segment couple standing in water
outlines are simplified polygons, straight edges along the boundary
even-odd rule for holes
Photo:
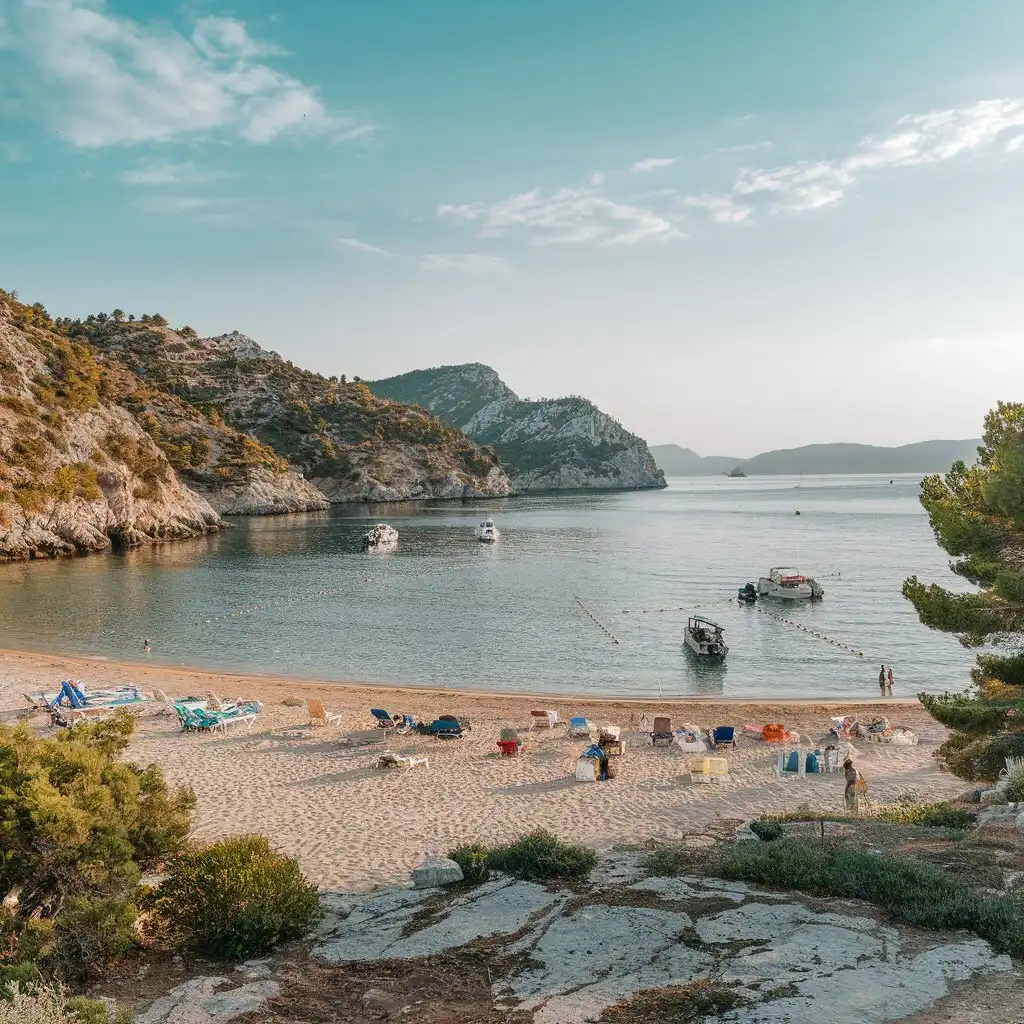
[[[885,664],[882,664],[879,672],[878,681],[880,689],[880,694],[882,697],[889,696],[893,696],[893,674],[891,665],[887,668]]]

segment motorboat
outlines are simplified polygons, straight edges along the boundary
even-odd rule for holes
[[[362,537],[362,551],[386,553],[394,551],[397,547],[399,536],[398,531],[387,524],[378,523]]]
[[[739,601],[743,603],[752,604],[756,603],[758,595],[754,583],[748,582],[742,587],[738,588],[737,596]]]
[[[684,646],[700,657],[723,657],[729,652],[724,640],[722,627],[711,620],[699,616],[689,617],[684,633]]]
[[[480,522],[476,529],[476,536],[479,541],[483,543],[495,543],[499,538],[500,534],[491,518],[484,521]]]
[[[786,567],[775,567],[770,570],[768,575],[759,579],[757,589],[758,596],[776,598],[786,600],[821,600],[825,591],[813,578],[800,573],[797,569]]]
[[[747,475],[740,466],[735,466],[727,475],[731,478],[746,478]]]

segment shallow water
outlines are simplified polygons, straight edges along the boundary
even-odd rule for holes
[[[879,662],[893,663],[897,696],[965,687],[973,656],[950,636],[925,629],[899,591],[907,574],[965,589],[950,572],[918,501],[919,477],[837,477],[675,478],[666,491],[544,496],[458,504],[334,508],[326,513],[233,520],[236,528],[216,536],[109,556],[0,567],[0,646],[141,660],[144,638],[153,639],[152,660],[170,664],[328,679],[560,693],[804,697],[876,697]],[[794,565],[819,579],[827,593],[819,604],[739,606],[735,589],[774,565]],[[680,646],[686,615],[702,612],[722,624],[731,651],[722,665],[699,663]],[[402,536],[397,554],[361,554],[359,536],[380,519],[394,524]],[[475,540],[474,526],[492,514],[502,534],[499,544],[486,546]],[[768,610],[863,652],[861,658],[765,614]]]

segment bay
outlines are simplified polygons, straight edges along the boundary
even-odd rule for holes
[[[973,656],[950,636],[925,629],[899,590],[909,574],[959,590],[969,589],[949,569],[918,500],[919,476],[853,476],[672,479],[665,491],[564,494],[465,503],[333,508],[325,513],[233,520],[234,528],[219,535],[123,553],[49,562],[0,566],[0,646],[141,661],[143,640],[151,638],[153,661],[245,673],[492,690],[606,695],[825,698],[876,697],[878,665],[893,664],[897,696],[965,688]],[[777,565],[793,565],[816,577],[827,591],[821,603],[738,605],[735,589]],[[722,624],[731,651],[723,664],[700,664],[680,646],[686,617],[697,611]],[[361,553],[360,536],[377,520],[397,526],[401,540],[395,555]],[[473,528],[486,515],[495,517],[502,539],[492,547],[476,541]]]

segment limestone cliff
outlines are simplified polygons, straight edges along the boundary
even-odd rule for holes
[[[239,458],[259,461],[257,447],[277,455],[280,468],[297,467],[325,502],[394,501],[424,498],[464,498],[509,494],[510,484],[494,452],[483,449],[459,430],[446,426],[426,411],[375,397],[364,383],[342,377],[327,378],[298,367],[239,333],[202,339],[185,329],[176,333],[161,323],[106,322],[88,326],[90,340],[110,359],[116,359],[165,397],[158,399],[166,407],[168,393],[192,408],[208,411],[211,421],[244,431],[246,449]],[[201,480],[192,475],[198,486],[214,488],[210,498],[215,501],[216,481],[208,475]]]
[[[201,535],[224,525],[209,503],[180,482],[166,457],[129,412],[110,403],[102,393],[102,371],[89,348],[33,327],[22,306],[0,291],[0,559],[19,559],[91,552]]]
[[[509,389],[494,370],[481,364],[465,364],[411,372],[370,384],[375,394],[403,402],[420,404],[446,423],[464,431],[481,444],[494,448],[500,455],[515,491],[578,489],[641,489],[665,487],[665,481],[644,441],[587,400],[577,396],[550,400],[524,401]]]

